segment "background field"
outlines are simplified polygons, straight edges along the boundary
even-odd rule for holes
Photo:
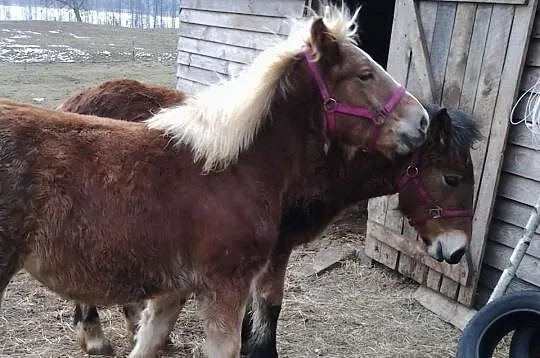
[[[411,298],[417,285],[378,266],[364,266],[356,256],[343,260],[336,268],[314,277],[305,275],[321,255],[321,247],[327,250],[346,247],[362,249],[365,232],[365,205],[361,204],[346,213],[330,227],[322,239],[297,250],[294,255],[287,278],[285,298],[279,330],[279,350],[282,357],[298,358],[327,357],[453,357],[460,332],[424,309]],[[0,96],[52,108],[74,92],[109,78],[127,77],[171,87],[175,85],[175,65],[176,35],[174,30],[138,30],[82,24],[43,22],[0,22]],[[22,271],[8,287],[0,315],[0,357],[83,357],[72,334],[71,325],[72,304],[51,293]],[[174,333],[174,346],[164,352],[164,356],[199,357],[203,338],[193,303],[189,303],[178,321]],[[119,310],[114,307],[100,311],[107,335],[113,340],[118,358],[126,356],[130,347],[125,335]]]

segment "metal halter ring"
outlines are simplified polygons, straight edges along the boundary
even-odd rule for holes
[[[419,171],[418,167],[410,165],[410,166],[407,167],[406,172],[407,176],[411,178],[418,176],[419,172]]]
[[[378,126],[380,126],[384,123],[386,114],[384,112],[380,111],[378,111],[372,119],[373,123]]]
[[[440,207],[439,206],[429,209],[429,213],[431,217],[432,218],[434,219],[441,218],[443,213],[443,209]]]
[[[337,106],[337,101],[333,98],[328,98],[323,104],[323,106],[324,110],[328,112],[335,111],[335,109]]]

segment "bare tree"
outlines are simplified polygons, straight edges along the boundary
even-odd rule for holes
[[[86,5],[88,0],[45,0],[45,2],[47,6],[51,6],[52,4],[56,4],[61,6],[62,7],[67,7],[73,10],[76,18],[77,23],[78,22],[82,22],[81,11]]]

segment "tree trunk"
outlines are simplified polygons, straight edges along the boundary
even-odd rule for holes
[[[82,19],[80,12],[80,9],[78,7],[74,7],[76,8],[73,8],[74,14],[75,12],[76,20],[77,22],[81,23],[83,22]]]

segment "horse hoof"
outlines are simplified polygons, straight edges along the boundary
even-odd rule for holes
[[[89,355],[97,355],[112,356],[114,353],[113,347],[109,341],[105,339],[100,341],[97,340],[93,342],[92,341],[86,342],[84,346],[83,345],[83,350]]]

